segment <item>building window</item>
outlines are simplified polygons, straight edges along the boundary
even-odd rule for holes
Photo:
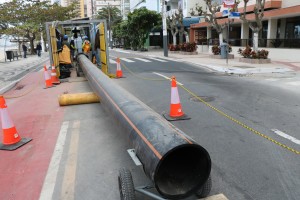
[[[195,30],[195,41],[198,45],[202,45],[203,42],[207,42],[206,31],[207,30],[203,30],[199,29],[200,30]]]

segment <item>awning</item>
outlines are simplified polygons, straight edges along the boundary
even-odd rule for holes
[[[183,18],[183,23],[184,27],[190,27],[191,24],[195,24],[199,23],[200,19],[200,17],[186,17],[188,18]]]

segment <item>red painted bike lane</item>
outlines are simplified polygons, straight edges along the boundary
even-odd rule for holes
[[[46,175],[60,129],[63,120],[65,107],[59,107],[58,98],[59,95],[71,90],[73,86],[69,83],[62,83],[53,88],[43,89],[45,84],[44,79],[44,75],[42,71],[39,72],[32,72],[12,89],[4,95],[10,116],[18,132],[22,138],[30,138],[33,140],[14,151],[6,151],[0,150],[0,200],[22,200],[26,199],[31,200],[38,199],[42,188],[44,179]],[[2,141],[3,134],[1,130],[0,140]]]

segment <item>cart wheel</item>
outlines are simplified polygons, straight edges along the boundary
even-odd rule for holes
[[[211,190],[212,186],[212,183],[211,174],[208,179],[204,185],[196,192],[196,196],[200,198],[204,198],[208,196]]]
[[[118,179],[119,185],[120,199],[123,200],[135,200],[135,191],[132,177],[131,172],[127,169],[122,168],[121,170],[120,168]]]

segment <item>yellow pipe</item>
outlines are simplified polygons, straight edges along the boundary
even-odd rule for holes
[[[90,92],[91,93],[83,93],[69,94],[65,94],[61,95],[58,97],[59,103],[60,106],[73,105],[80,104],[95,103],[99,103],[100,101],[99,97],[94,93]]]

